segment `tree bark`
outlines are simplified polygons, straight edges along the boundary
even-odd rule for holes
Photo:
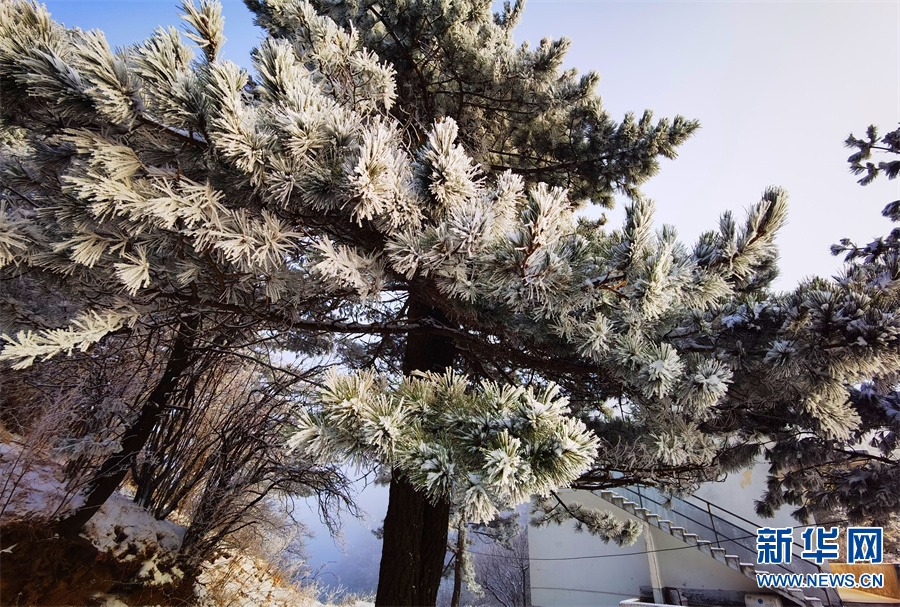
[[[422,493],[416,493],[425,499],[424,514],[424,521],[421,539],[421,556],[419,570],[420,579],[417,605],[428,606],[435,606],[447,552],[447,546],[450,512],[450,504],[446,501],[441,501],[433,505]]]
[[[384,522],[383,544],[377,593],[375,602],[377,607],[412,606],[418,604],[420,553],[424,519],[424,502],[414,487],[400,476],[395,469],[390,486],[388,510]]]
[[[92,518],[122,482],[137,455],[145,445],[150,436],[155,425],[179,379],[191,364],[191,349],[199,320],[196,315],[180,321],[177,333],[172,345],[171,353],[163,373],[158,382],[144,403],[137,419],[124,433],[119,451],[107,458],[100,467],[89,485],[88,494],[83,504],[58,522],[56,531],[60,536],[69,538],[77,536],[86,523]]]
[[[407,481],[398,470],[394,470],[390,488],[388,510],[384,523],[383,546],[378,587],[375,603],[376,607],[422,607],[435,606],[446,554],[450,509],[450,504],[444,500],[433,504],[427,496]],[[455,352],[454,344],[450,338],[419,333],[408,336],[403,366],[404,375],[417,370],[442,372],[452,364]],[[409,307],[409,316],[414,319],[431,318],[446,323],[446,317],[437,309],[412,301]]]

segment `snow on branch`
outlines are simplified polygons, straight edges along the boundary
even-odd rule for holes
[[[84,351],[106,335],[134,323],[140,316],[135,310],[124,310],[84,313],[71,321],[68,327],[37,332],[21,331],[14,336],[3,334],[0,338],[7,343],[0,353],[0,361],[14,361],[12,369],[23,369],[33,364],[38,356],[44,360],[63,352],[69,354],[76,349]]]
[[[393,386],[367,371],[351,375],[331,374],[315,407],[304,414],[290,445],[308,456],[336,458],[394,467],[434,499],[449,499],[463,511],[468,521],[489,522],[499,510],[524,502],[533,492],[548,492],[573,480],[593,462],[598,442],[582,423],[568,416],[567,400],[559,395],[559,388],[552,385],[541,391],[486,382],[470,388],[467,377],[450,372],[444,374],[418,373]]]

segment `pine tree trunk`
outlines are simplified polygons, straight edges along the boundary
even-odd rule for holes
[[[376,601],[376,607],[412,606],[418,604],[420,552],[424,518],[423,510],[425,501],[419,493],[395,471],[390,486],[388,510],[384,522],[383,544]]]
[[[384,524],[383,547],[375,607],[430,607],[436,604],[447,547],[450,506],[445,500],[433,504],[423,492],[419,491],[395,470],[391,481],[388,509]],[[403,367],[405,375],[417,370],[441,372],[453,363],[454,344],[449,338],[424,334],[412,334],[408,338]],[[430,318],[444,322],[447,320],[440,311],[411,301],[409,312],[411,319]]]
[[[446,500],[433,504],[426,499],[424,509],[424,521],[421,538],[421,558],[419,568],[420,574],[418,600],[416,604],[430,607],[436,605],[438,592],[441,581],[447,549],[450,513],[450,504]]]
[[[195,315],[181,321],[163,374],[143,405],[137,420],[125,431],[119,451],[112,455],[101,465],[89,486],[88,494],[83,504],[57,523],[57,533],[63,537],[75,537],[116,490],[126,475],[136,456],[145,445],[151,434],[155,425],[179,379],[191,363],[190,353],[199,320]]]

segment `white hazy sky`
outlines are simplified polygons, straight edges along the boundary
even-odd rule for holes
[[[829,246],[846,236],[863,243],[890,230],[890,223],[879,214],[885,204],[900,197],[900,182],[878,181],[863,189],[848,171],[846,159],[850,152],[841,144],[850,132],[861,136],[869,124],[877,124],[883,134],[900,123],[900,2],[578,2],[531,0],[516,39],[537,42],[542,35],[566,36],[573,41],[568,63],[582,71],[593,69],[601,74],[599,90],[612,117],[649,108],[658,116],[682,115],[701,120],[702,129],[682,147],[677,161],[664,161],[661,171],[643,190],[658,203],[657,220],[676,225],[684,240],[693,241],[701,231],[712,227],[724,208],[740,213],[770,184],[786,188],[790,197],[789,223],[780,235],[783,274],[776,286],[787,290],[805,275],[834,275],[841,262],[829,254]],[[611,225],[619,225],[621,214],[610,213]]]
[[[566,66],[601,73],[600,92],[611,115],[618,120],[628,111],[653,110],[657,117],[680,115],[701,120],[702,130],[683,146],[676,162],[663,161],[662,171],[647,184],[644,192],[658,203],[657,221],[676,225],[684,241],[693,242],[701,231],[714,227],[721,212],[728,208],[740,215],[771,184],[788,189],[791,203],[789,223],[780,236],[782,276],[776,286],[787,290],[805,275],[834,275],[841,262],[829,254],[829,246],[845,236],[861,243],[888,232],[891,224],[879,214],[885,204],[900,197],[900,181],[881,180],[863,189],[847,169],[848,150],[841,144],[850,132],[861,136],[868,124],[876,124],[884,133],[900,124],[900,1],[713,1],[653,2],[530,0],[516,38],[536,45],[542,37],[568,36],[573,42]],[[175,0],[114,1],[50,0],[45,2],[56,19],[72,26],[103,29],[112,45],[124,45],[147,37],[157,25],[178,24]],[[260,35],[242,1],[224,0],[228,58],[248,67],[248,55]],[[621,224],[621,210],[609,214],[611,227]]]

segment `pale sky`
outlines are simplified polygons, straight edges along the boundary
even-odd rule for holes
[[[840,269],[840,261],[829,253],[830,245],[847,236],[861,243],[889,232],[891,225],[879,212],[888,202],[900,198],[900,181],[879,180],[863,189],[848,171],[843,143],[850,131],[861,137],[869,124],[875,124],[883,135],[900,123],[900,2],[619,2],[530,0],[516,39],[537,43],[542,36],[566,36],[573,41],[568,64],[582,71],[593,69],[601,74],[599,92],[614,119],[649,107],[657,117],[680,115],[701,120],[702,129],[681,148],[677,161],[664,161],[660,174],[650,180],[643,191],[657,202],[657,220],[676,225],[683,240],[693,242],[702,230],[714,227],[721,211],[731,209],[740,215],[771,184],[787,189],[790,202],[789,223],[781,233],[782,275],[776,287],[787,290],[807,274],[831,275]],[[611,227],[620,225],[622,214],[609,213]]]
[[[692,244],[701,231],[715,227],[720,213],[730,208],[740,216],[769,184],[787,188],[791,200],[788,226],[781,232],[782,276],[775,286],[786,291],[806,275],[833,275],[842,264],[828,253],[830,245],[847,236],[862,244],[889,231],[892,225],[879,214],[887,203],[900,197],[900,182],[881,179],[863,189],[848,171],[843,141],[851,131],[861,137],[869,124],[876,124],[883,134],[900,124],[900,1],[875,2],[643,2],[530,0],[516,40],[537,44],[543,36],[568,36],[573,42],[567,66],[601,73],[599,91],[610,114],[619,121],[626,112],[653,109],[657,117],[680,115],[701,120],[702,130],[683,146],[676,162],[663,161],[662,171],[643,190],[658,203],[657,221],[675,224],[684,240]],[[157,25],[180,25],[174,0],[104,1],[49,0],[45,2],[55,18],[69,26],[104,29],[112,46],[129,44],[149,36]],[[353,584],[348,572],[377,567],[378,545],[365,526],[350,523],[345,531],[350,556],[339,557],[322,531],[310,547],[318,562],[338,559],[329,569],[347,572],[346,584]],[[249,53],[260,37],[241,1],[224,0],[227,38],[224,57],[249,67]],[[384,490],[363,496],[377,527]],[[609,213],[611,227],[621,224],[621,209]],[[326,574],[320,579],[327,584],[336,581]]]

